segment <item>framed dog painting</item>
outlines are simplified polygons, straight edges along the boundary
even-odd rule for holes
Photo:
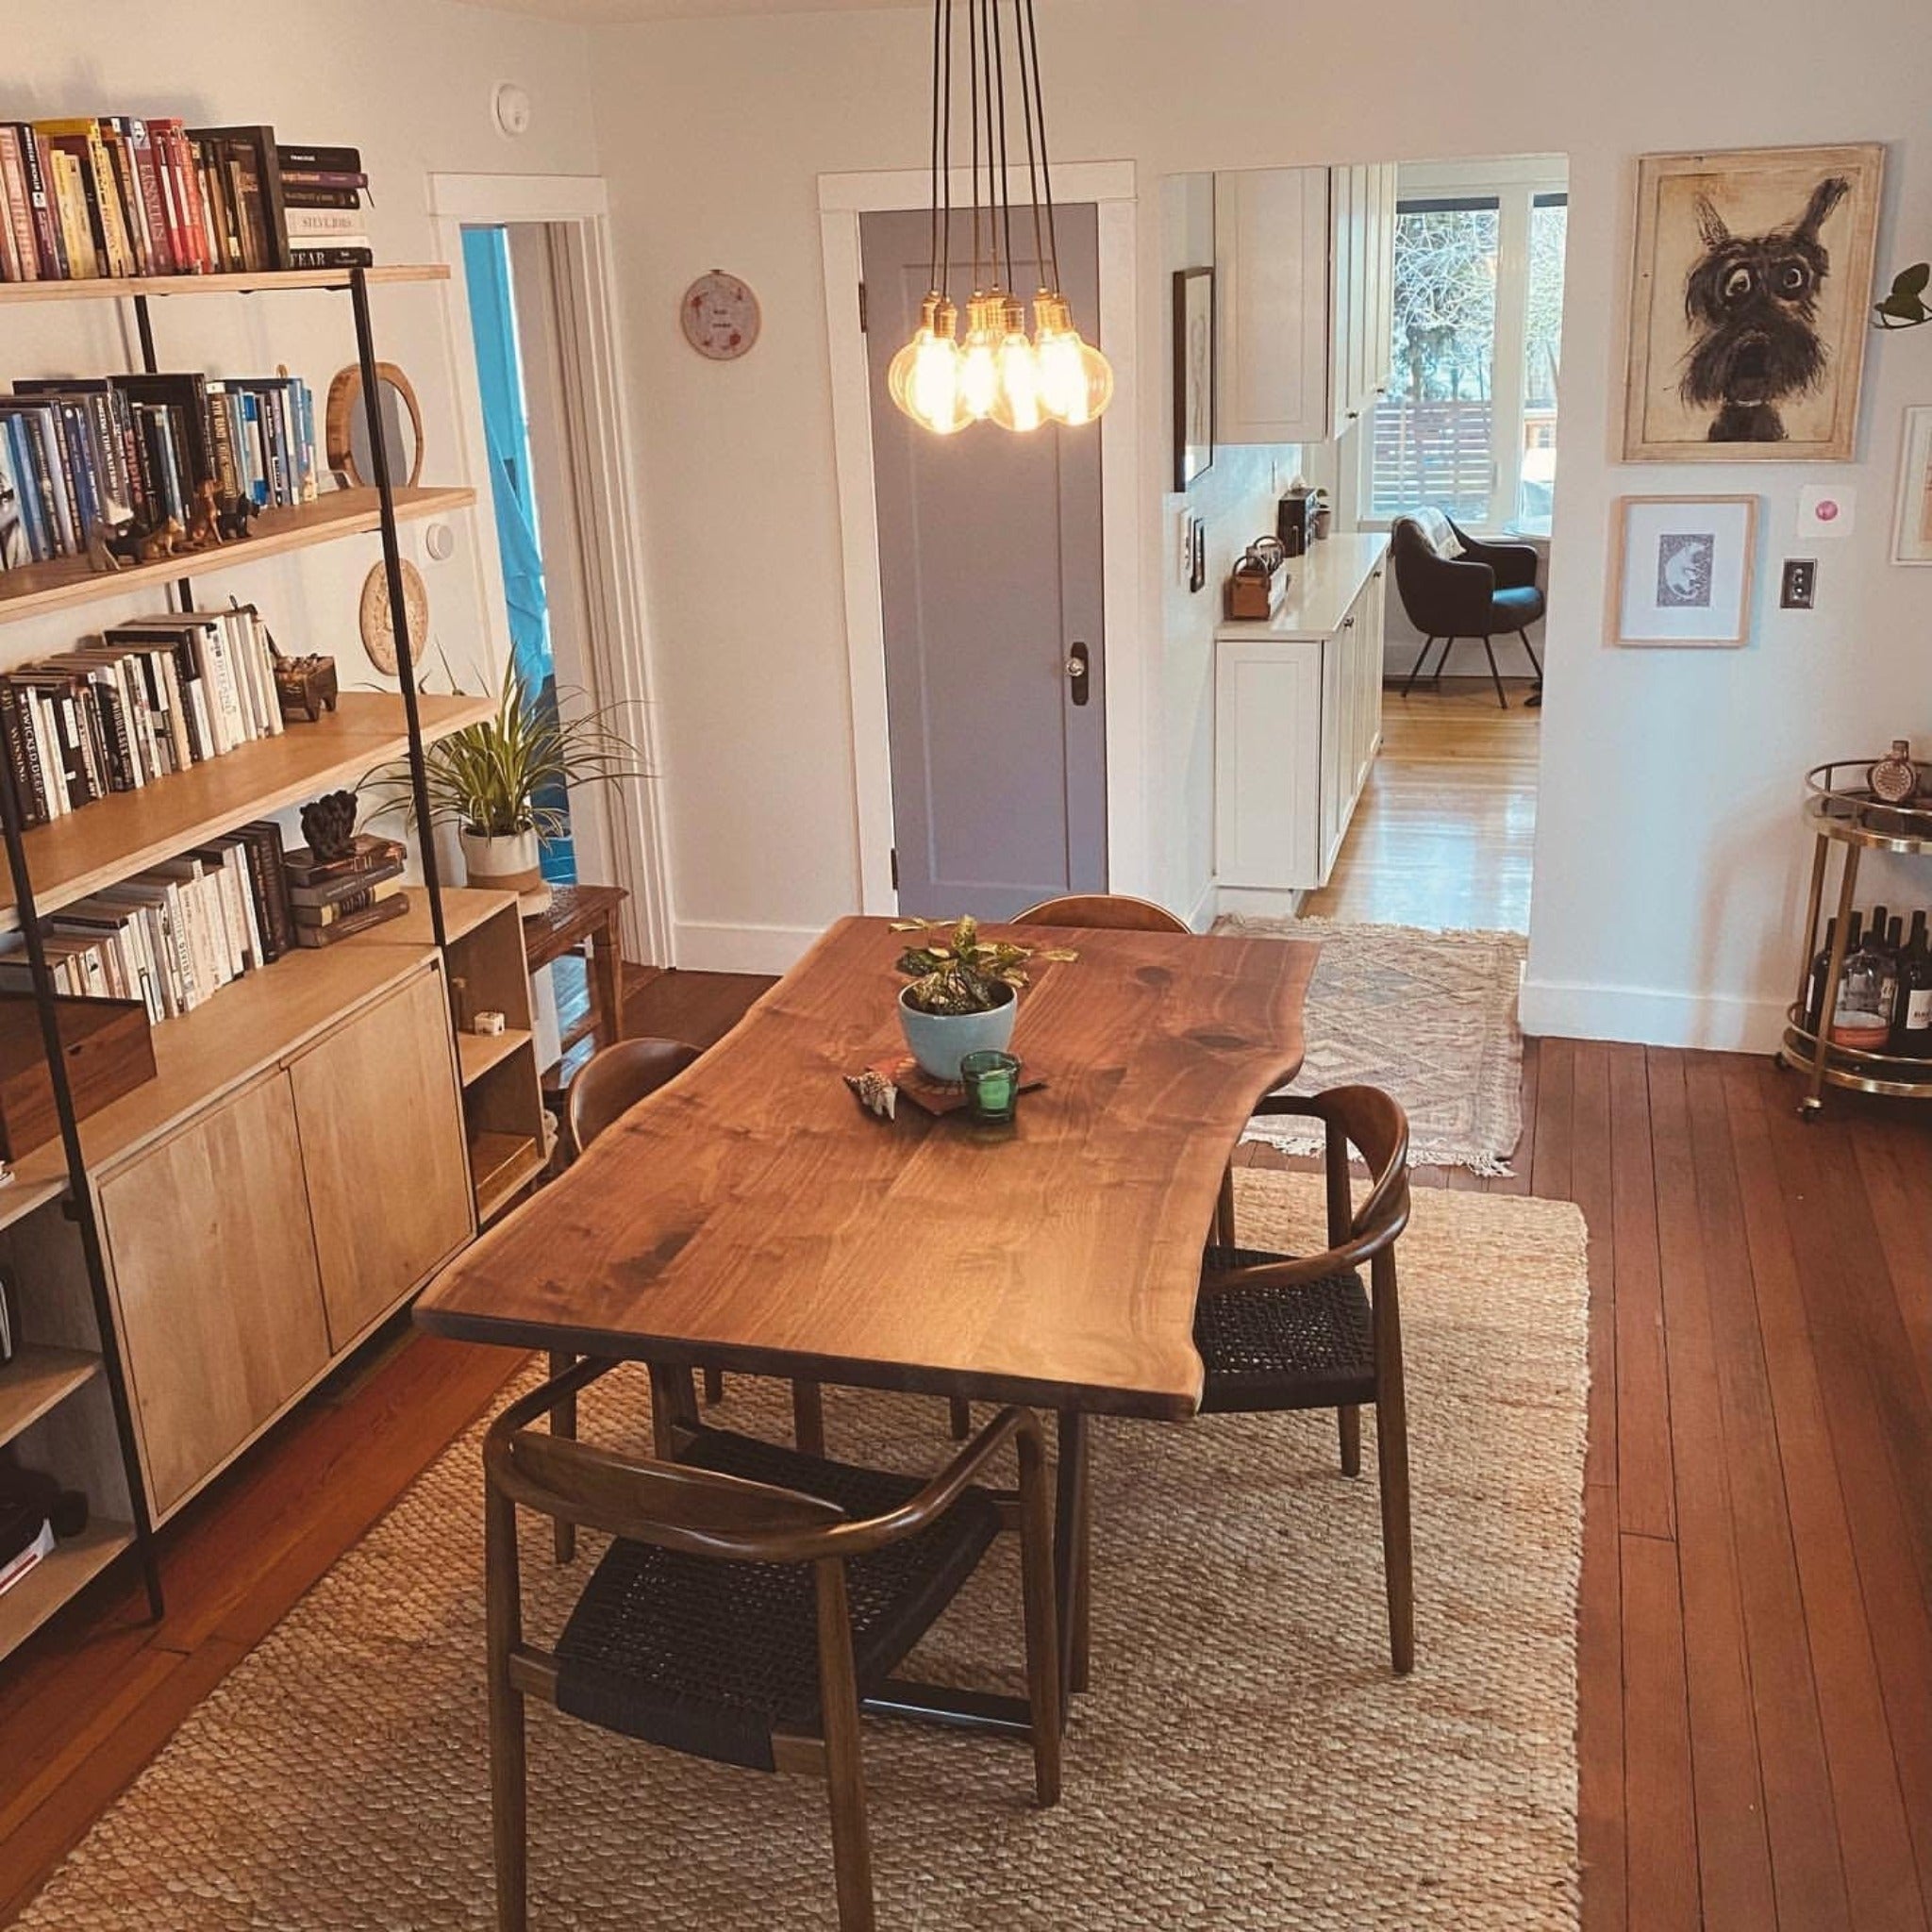
[[[1881,145],[1859,145],[1644,156],[1639,161],[1637,228],[1623,455],[1627,461],[1849,460],[1853,458],[1884,158]]]

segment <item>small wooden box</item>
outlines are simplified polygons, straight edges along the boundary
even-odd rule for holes
[[[143,1002],[59,996],[56,1001],[58,1029],[77,1118],[88,1117],[157,1075],[150,1023]],[[36,1004],[30,993],[0,992],[0,1157],[11,1162],[58,1136],[59,1126]]]
[[[1264,620],[1272,617],[1287,593],[1289,572],[1285,559],[1274,554],[1258,554],[1252,549],[1236,562],[1226,585],[1225,615],[1232,620]]]

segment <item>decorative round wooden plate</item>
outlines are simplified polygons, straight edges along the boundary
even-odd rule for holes
[[[687,341],[700,354],[716,361],[733,359],[745,355],[758,340],[762,319],[757,297],[743,280],[718,269],[697,278],[686,291],[681,305],[681,322]]]
[[[378,560],[366,576],[359,602],[359,631],[364,649],[373,665],[387,676],[398,675],[398,658],[385,564]],[[401,563],[408,627],[413,662],[421,664],[427,646],[429,611],[426,586],[417,566],[406,557]]]

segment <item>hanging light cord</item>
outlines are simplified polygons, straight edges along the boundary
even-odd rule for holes
[[[1047,264],[1041,220],[1041,192],[1034,110],[1034,100],[1026,39],[1018,6],[1015,9],[1015,42],[1018,63],[1019,89],[1022,100],[1035,252],[1041,285],[1045,283]]]
[[[973,289],[976,295],[982,287],[981,210],[979,190],[979,154],[980,148],[978,0],[968,0],[969,60],[969,92],[971,100],[971,173],[973,206]]]
[[[940,178],[941,152],[941,26],[943,0],[934,0],[933,25],[929,180],[930,188],[930,217],[928,268],[928,293],[937,292],[939,288],[940,261],[941,192]]]
[[[953,39],[952,0],[935,0],[937,32],[941,7],[943,10],[943,78],[936,77],[936,114],[941,113],[939,178],[944,202],[940,244],[941,278],[934,286],[942,298],[949,299],[951,228],[951,203],[952,59]]]
[[[1017,291],[1017,279],[1013,268],[1010,186],[1008,149],[1008,123],[1004,68],[1004,38],[999,23],[999,0],[987,0],[993,49],[993,75],[996,88],[999,168],[999,217],[1001,224],[1008,282],[1010,288]]]
[[[1054,202],[1051,183],[1050,158],[1041,80],[1034,0],[1015,0],[1016,7],[1024,5],[1032,72],[1034,118],[1038,125],[1041,180],[1045,201],[1048,252],[1051,264],[1051,287],[1056,295],[1061,291]]]

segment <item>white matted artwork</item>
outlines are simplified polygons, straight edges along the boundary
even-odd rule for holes
[[[1613,526],[1612,638],[1623,645],[1733,646],[1746,642],[1750,623],[1757,499],[1754,496],[1695,497],[1629,496],[1619,499]]]
[[[1915,407],[1906,410],[1892,560],[1901,564],[1932,564],[1932,407]]]
[[[1646,156],[1640,158],[1624,452],[1625,461],[1851,460],[1854,451],[1884,159],[1880,144]]]

